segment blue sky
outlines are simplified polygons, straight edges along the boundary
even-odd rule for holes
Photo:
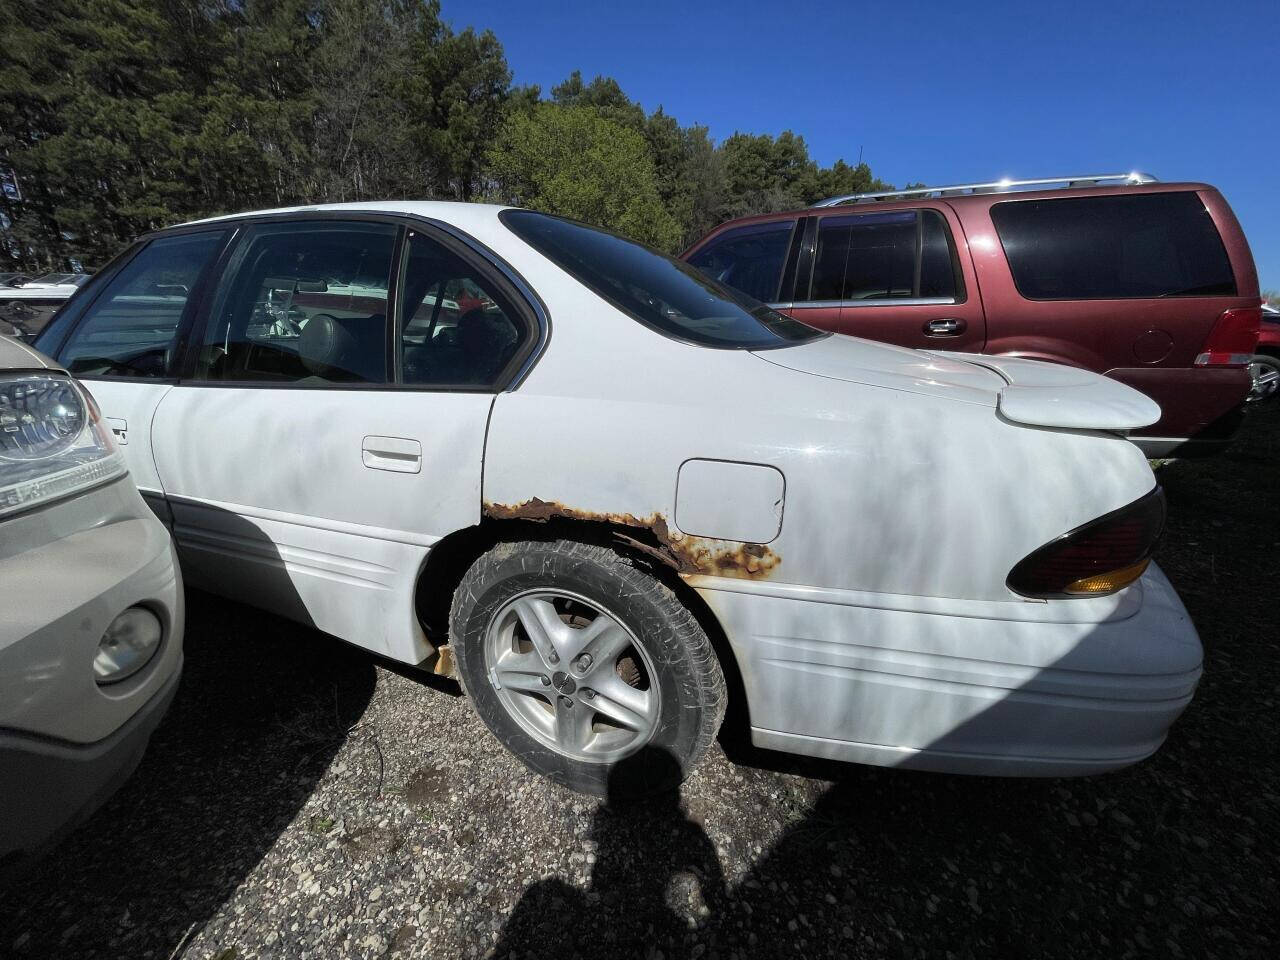
[[[718,140],[737,131],[776,134],[788,128],[803,135],[817,161],[857,160],[860,149],[876,175],[891,182],[949,183],[1013,177],[1144,170],[1164,180],[1202,180],[1220,187],[1245,227],[1264,288],[1280,288],[1280,0],[1219,0],[1213,3],[1077,2],[764,2],[757,0],[607,4],[443,0],[443,16],[456,27],[491,28],[502,41],[517,83],[551,87],[574,70],[612,76],[649,110],[661,105],[683,124],[704,123]]]

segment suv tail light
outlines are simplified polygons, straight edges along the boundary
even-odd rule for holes
[[[1250,361],[1257,343],[1261,322],[1261,307],[1226,310],[1219,316],[1201,352],[1194,361],[1196,366],[1246,366]]]
[[[1162,489],[1157,487],[1151,493],[1129,505],[1081,526],[1038,549],[1017,564],[1009,574],[1006,585],[1015,592],[1025,596],[1044,599],[1097,596],[1115,592],[1137,580],[1146,569],[1164,525],[1165,501]]]

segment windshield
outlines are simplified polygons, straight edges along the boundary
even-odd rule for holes
[[[604,230],[546,214],[514,209],[501,212],[500,220],[517,235],[601,297],[644,324],[668,336],[708,347],[739,349],[771,349],[814,339],[826,335],[779,313],[753,299],[713,280],[691,266]]]

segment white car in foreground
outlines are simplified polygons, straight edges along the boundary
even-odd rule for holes
[[[154,508],[172,524],[188,582],[269,608],[405,663],[429,663],[446,641],[477,711],[497,737],[532,768],[578,789],[602,792],[613,763],[646,745],[668,751],[687,773],[713,739],[729,698],[742,698],[754,742],[777,749],[876,764],[973,773],[1068,776],[1117,769],[1151,755],[1190,700],[1201,672],[1201,644],[1177,596],[1149,557],[1163,522],[1164,504],[1146,460],[1122,433],[1157,420],[1158,408],[1141,394],[1092,373],[1012,358],[929,354],[819,333],[712,282],[690,267],[603,231],[529,211],[466,204],[394,202],[270,211],[185,225],[148,236],[106,268],[38,342],[90,385]],[[270,321],[284,312],[298,330],[285,335]]]

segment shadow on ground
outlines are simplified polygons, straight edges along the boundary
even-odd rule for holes
[[[136,774],[109,803],[7,892],[0,927],[0,955],[14,946],[35,956],[116,958],[155,955],[157,942],[163,944],[162,960],[224,903],[296,814],[373,694],[376,676],[373,658],[312,629],[190,589],[187,595],[186,669],[178,694]],[[160,937],[150,925],[157,916],[172,924]]]

